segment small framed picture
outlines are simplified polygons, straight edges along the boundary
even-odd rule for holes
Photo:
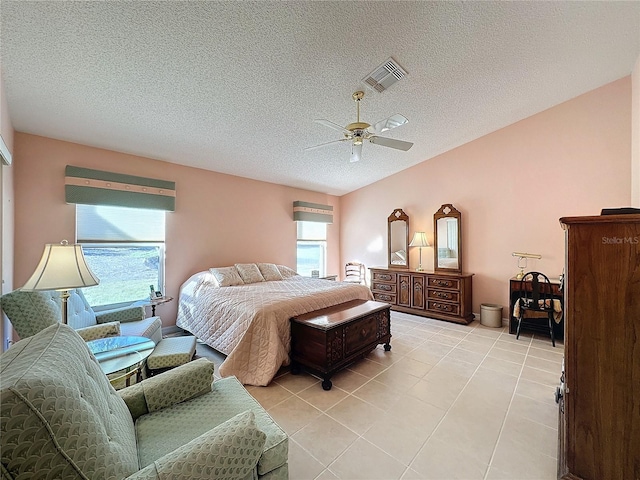
[[[163,296],[162,292],[160,291],[155,291],[154,294],[155,298],[162,298]]]

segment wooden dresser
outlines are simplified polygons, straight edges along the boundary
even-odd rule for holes
[[[640,215],[607,215],[595,217],[581,217],[561,218],[561,224],[566,231],[565,294],[565,352],[563,382],[558,390],[559,398],[559,436],[558,477],[564,479],[587,479],[592,480],[615,479],[640,480]]]
[[[401,269],[370,268],[371,276],[371,289],[376,301],[391,303],[391,309],[408,313],[464,324],[470,323],[474,318],[472,311],[472,274],[440,273]]]

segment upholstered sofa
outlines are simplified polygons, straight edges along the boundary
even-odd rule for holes
[[[213,382],[213,364],[205,359],[199,359],[116,392],[109,383],[80,335],[69,326],[57,323],[34,335],[19,341],[0,357],[0,443],[1,471],[3,479],[196,479],[288,479],[288,436],[233,376]]]
[[[75,289],[70,291],[70,296],[68,300],[68,324],[75,329],[87,341],[117,335],[145,336],[152,339],[157,345],[162,338],[162,325],[160,317],[145,317],[144,307],[125,307],[96,313],[88,303],[81,290]],[[1,305],[16,332],[22,340],[62,320],[62,309],[60,292],[54,291],[28,291],[17,290],[1,296]]]

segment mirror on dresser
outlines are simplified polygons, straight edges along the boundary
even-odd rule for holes
[[[444,204],[434,215],[434,270],[437,272],[447,272],[458,273],[462,272],[462,264],[461,255],[462,251],[461,224],[461,213],[450,204]]]
[[[409,218],[402,209],[395,209],[392,214],[388,217],[388,268],[409,268],[408,248],[409,240]]]

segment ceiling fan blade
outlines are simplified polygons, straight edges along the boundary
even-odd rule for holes
[[[354,144],[356,143],[352,144],[352,149],[350,161],[352,163],[359,161],[361,157],[362,147],[362,143]]]
[[[347,135],[351,135],[351,131],[350,131],[343,127],[335,123],[322,119],[315,119],[314,122],[325,126],[330,128],[341,132]]]
[[[403,116],[404,115],[396,114],[378,122],[377,122],[367,129],[369,131],[375,134],[379,134],[392,129],[403,125],[408,123],[408,119]]]
[[[328,142],[309,147],[307,147],[303,150],[307,151],[323,147],[328,145],[345,141],[350,140],[349,138],[342,138],[344,139],[335,140]]]
[[[369,142],[383,146],[405,151],[409,150],[413,145],[413,143],[394,139],[384,137],[372,136],[369,138]]]

